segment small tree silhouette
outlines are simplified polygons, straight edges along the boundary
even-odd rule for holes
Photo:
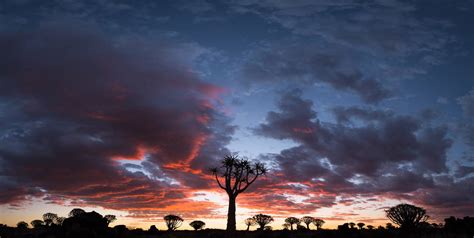
[[[309,230],[310,229],[309,225],[314,222],[315,218],[310,216],[305,216],[301,218],[300,221],[305,224],[306,224],[306,228]]]
[[[38,228],[44,225],[44,222],[41,220],[36,219],[36,220],[31,221],[30,225],[31,224],[33,228]]]
[[[69,212],[68,217],[74,217],[85,213],[86,212],[82,209],[78,208],[75,208],[73,209]]]
[[[245,230],[249,231],[250,227],[251,226],[252,226],[256,225],[256,221],[252,218],[246,218],[248,219],[244,219],[246,220],[244,221],[247,226],[247,229]]]
[[[374,226],[372,225],[367,225],[367,227],[369,230],[373,230],[374,228]]]
[[[289,230],[290,224],[286,223],[285,223],[282,225],[283,229],[284,230]]]
[[[196,221],[192,221],[192,222],[188,224],[192,227],[194,227],[192,228],[196,230],[196,231],[204,228],[205,226],[205,222],[198,220],[194,220]]]
[[[226,155],[224,158],[220,167],[213,168],[211,171],[214,175],[219,187],[224,190],[225,190],[229,198],[227,225],[226,229],[229,231],[236,231],[236,221],[235,217],[236,207],[236,199],[239,194],[243,192],[260,176],[266,173],[266,169],[263,164],[259,163],[252,165],[248,160],[240,159],[235,155]]]
[[[425,209],[408,204],[400,204],[385,211],[387,216],[391,221],[400,226],[401,229],[411,229],[415,228],[422,222],[426,222],[429,217],[426,213]]]
[[[361,231],[364,227],[365,225],[365,223],[360,222],[358,223],[357,224],[357,225]]]
[[[317,230],[320,230],[323,225],[324,225],[325,221],[321,219],[314,219],[313,223],[317,228]]]
[[[257,214],[252,217],[255,221],[260,227],[259,230],[263,230],[265,227],[265,226],[274,221],[274,220],[271,216],[262,214]]]
[[[180,227],[182,224],[182,223],[184,220],[180,217],[179,216],[170,214],[171,215],[166,215],[164,218],[166,225],[169,231],[173,231]]]
[[[386,223],[386,227],[385,228],[389,230],[395,229],[395,228],[392,223]]]
[[[28,223],[24,222],[25,221],[21,221],[17,223],[17,228],[22,230],[26,230],[28,227]]]
[[[151,225],[149,229],[148,228],[148,232],[153,234],[158,232],[158,230],[155,225]]]
[[[298,218],[294,217],[289,217],[285,219],[285,222],[289,224],[290,226],[290,230],[293,230],[293,225],[295,224],[299,224],[300,222],[300,220]]]
[[[117,219],[115,215],[105,215],[104,217],[106,220],[108,225],[115,221],[117,220],[115,219]]]
[[[348,222],[349,227],[352,229],[354,229],[356,225],[354,222],[350,222],[349,224]]]
[[[46,226],[50,226],[55,223],[58,218],[58,215],[53,213],[46,213],[44,214],[43,215],[43,220]]]

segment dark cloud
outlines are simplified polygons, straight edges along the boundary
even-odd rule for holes
[[[365,102],[372,103],[378,102],[391,96],[392,92],[376,78],[367,71],[362,71],[363,67],[355,63],[352,56],[335,45],[325,45],[305,44],[304,46],[300,44],[291,44],[289,45],[277,44],[269,47],[262,47],[250,53],[249,58],[243,66],[242,71],[243,73],[242,78],[248,84],[252,84],[258,82],[283,82],[289,84],[314,84],[319,82],[326,83],[338,90],[356,92]]]
[[[187,195],[169,181],[175,181],[185,187],[197,184],[205,187],[207,177],[196,175],[227,151],[225,147],[230,140],[234,127],[230,125],[230,120],[218,108],[217,98],[223,89],[203,81],[190,71],[187,62],[180,61],[181,55],[175,56],[168,46],[170,42],[155,42],[154,48],[147,45],[143,48],[137,47],[142,41],[135,42],[133,38],[116,41],[105,36],[95,25],[69,22],[66,24],[48,23],[29,31],[0,33],[0,99],[0,113],[2,120],[0,127],[0,175],[1,203],[10,203],[14,200],[20,200],[28,195],[41,195],[38,191],[48,192],[52,200],[55,196],[110,208],[126,210],[165,207],[177,199],[184,199]],[[128,163],[122,166],[121,160],[131,160],[142,161],[142,165]],[[174,171],[185,169],[187,173]]]
[[[343,124],[352,122],[353,119],[358,119],[364,121],[378,121],[386,119],[393,116],[393,112],[389,110],[381,110],[369,108],[362,108],[353,106],[355,107],[336,107],[332,109],[332,111],[338,123],[343,123]]]
[[[424,124],[416,117],[396,115],[390,112],[367,110],[360,108],[339,108],[334,111],[341,121],[349,121],[354,117],[361,119],[360,123],[352,125],[325,123],[319,120],[310,100],[303,99],[301,91],[293,90],[285,93],[278,102],[278,111],[272,111],[268,113],[265,121],[253,130],[257,135],[279,139],[289,139],[297,142],[299,146],[284,150],[278,154],[272,155],[281,170],[281,176],[292,182],[302,183],[314,189],[320,189],[325,192],[351,195],[360,194],[372,195],[379,194],[407,194],[423,191],[442,194],[438,187],[434,176],[445,173],[449,171],[446,165],[447,151],[451,146],[451,140],[447,135],[447,128],[443,126],[432,127]]]

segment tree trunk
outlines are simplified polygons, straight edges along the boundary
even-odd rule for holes
[[[292,232],[293,230],[293,224],[290,224],[291,230]]]
[[[236,213],[235,215],[236,209],[236,196],[230,195],[229,196],[229,202],[228,211],[227,226],[226,230],[229,231],[235,231],[236,229]]]
[[[310,230],[309,226],[309,222],[308,224],[305,225],[307,225],[307,229]]]
[[[247,226],[247,231],[249,231],[250,225]]]

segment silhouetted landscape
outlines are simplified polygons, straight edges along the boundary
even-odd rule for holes
[[[272,227],[274,217],[264,214],[257,214],[242,221],[248,228],[244,231],[237,231],[235,214],[236,210],[235,204],[237,195],[243,192],[260,176],[265,174],[267,170],[263,164],[259,163],[253,164],[249,161],[234,155],[227,155],[221,162],[221,166],[209,170],[214,176],[218,186],[229,194],[229,203],[226,230],[205,229],[205,222],[198,220],[191,221],[186,225],[195,231],[177,230],[185,224],[185,219],[177,215],[171,214],[162,217],[167,229],[161,232],[154,224],[148,230],[140,229],[130,229],[123,225],[110,226],[116,219],[115,215],[102,215],[94,211],[88,212],[80,208],[76,208],[70,211],[67,218],[59,216],[53,213],[45,213],[41,219],[34,220],[29,223],[22,221],[18,222],[16,227],[9,227],[5,225],[0,225],[0,237],[48,237],[52,238],[99,237],[303,237],[424,237],[464,237],[468,238],[474,236],[474,217],[455,218],[451,217],[444,219],[444,224],[428,223],[429,217],[425,209],[409,204],[400,204],[385,210],[387,218],[397,226],[389,223],[384,226],[375,227],[370,224],[349,222],[339,225],[336,230],[323,229],[325,221],[311,216],[297,217],[287,217],[282,227]],[[250,231],[251,226],[257,226],[256,231]],[[312,230],[311,224],[317,229]]]
[[[387,213],[398,217],[393,221],[403,224],[400,226],[395,226],[388,222],[385,226],[375,227],[369,224],[355,223],[350,222],[339,225],[336,230],[325,229],[320,225],[323,221],[308,217],[301,218],[289,217],[283,227],[271,227],[272,216],[258,214],[251,218],[251,222],[245,221],[249,226],[258,225],[257,231],[229,231],[214,229],[203,229],[205,223],[201,221],[191,221],[188,225],[186,220],[176,215],[167,215],[163,219],[169,230],[158,230],[154,224],[148,229],[130,229],[123,225],[110,226],[116,218],[112,215],[103,216],[93,211],[87,212],[78,208],[72,210],[67,218],[59,217],[55,214],[45,213],[42,219],[34,220],[29,223],[24,221],[18,222],[17,227],[9,227],[5,225],[0,225],[0,237],[5,238],[62,238],[89,237],[93,238],[106,237],[114,238],[153,237],[200,237],[204,238],[221,237],[283,237],[295,237],[299,238],[314,237],[328,238],[335,237],[365,237],[369,238],[398,237],[469,238],[474,235],[474,217],[457,218],[453,217],[446,218],[443,223],[439,224],[422,221],[417,219],[408,221],[403,219],[412,219],[401,214]],[[175,230],[182,226],[185,230]],[[194,228],[195,232],[188,229]],[[315,227],[309,226],[311,223]]]
[[[214,237],[245,238],[474,238],[474,0],[0,0],[0,238],[210,238]]]

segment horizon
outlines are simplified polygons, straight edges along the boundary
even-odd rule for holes
[[[75,207],[118,216],[113,224],[146,229],[152,224],[164,230],[163,216],[175,213],[186,220],[180,229],[192,229],[187,223],[197,219],[206,221],[206,228],[226,229],[228,196],[218,185],[209,169],[216,167],[225,156],[234,154],[253,163],[260,162],[269,170],[237,197],[236,222],[238,230],[245,229],[244,219],[259,213],[268,214],[278,218],[270,225],[279,230],[286,217],[308,215],[325,220],[324,228],[334,229],[344,222],[362,222],[376,226],[388,224],[384,210],[403,202],[425,208],[432,222],[440,223],[449,216],[461,217],[474,215],[474,136],[474,34],[469,23],[474,21],[474,1],[340,1],[234,1],[212,0],[175,1],[69,1],[7,0],[0,3],[0,111],[0,223],[14,226],[20,221],[30,222],[48,211],[64,216]]]

